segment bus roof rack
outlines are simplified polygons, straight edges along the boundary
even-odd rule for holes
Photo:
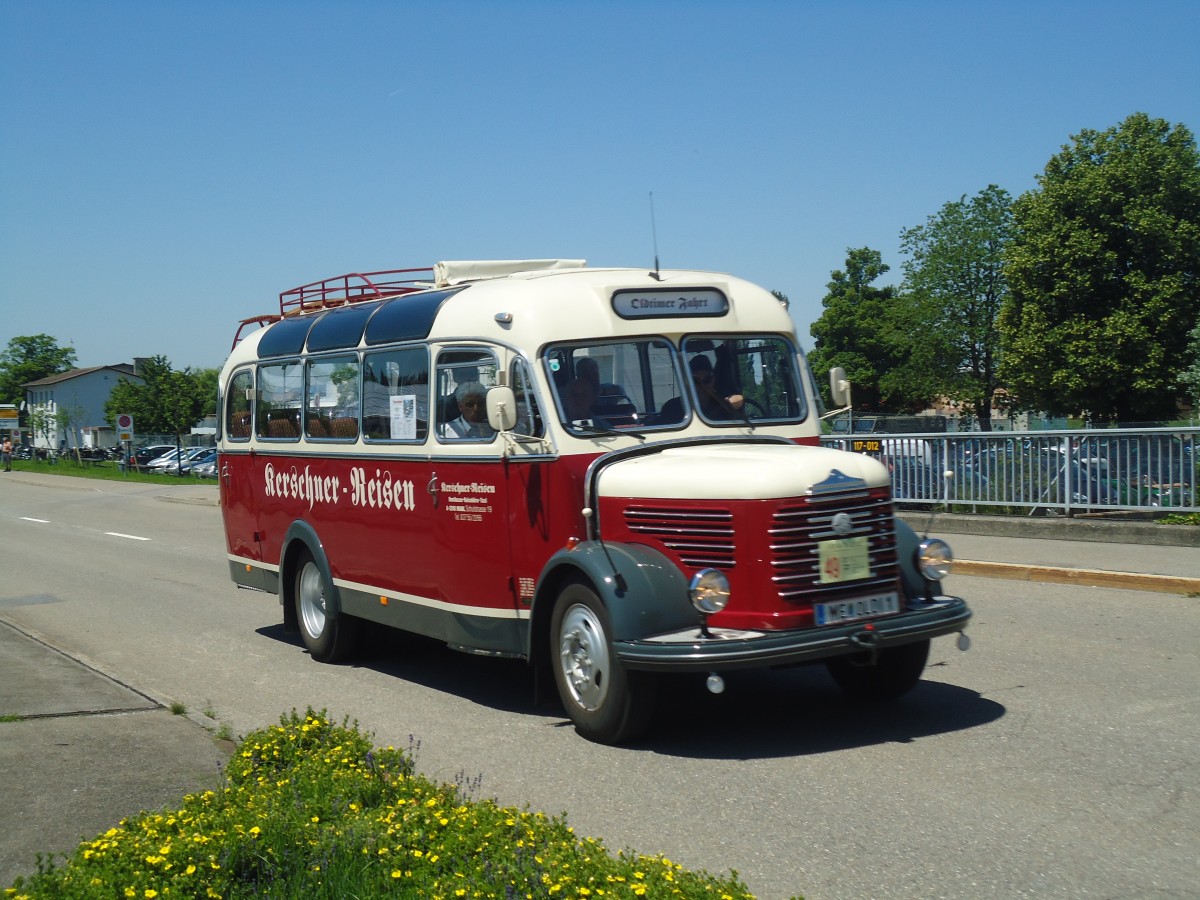
[[[429,278],[434,271],[429,268],[414,268],[361,273],[351,273],[330,278],[293,288],[280,294],[280,316],[292,316],[313,310],[334,308],[348,304],[381,299],[419,291],[430,287]]]
[[[236,348],[248,326],[256,324],[261,327],[265,327],[280,320],[281,316],[277,314],[262,314],[240,320],[238,329],[233,340],[231,349]]]

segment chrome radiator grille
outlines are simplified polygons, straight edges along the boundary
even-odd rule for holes
[[[892,506],[887,489],[856,491],[788,501],[773,514],[769,530],[771,577],[781,598],[791,603],[810,603],[876,590],[885,591],[894,589],[899,574]],[[858,536],[867,537],[870,563],[870,578],[851,582],[821,584],[817,544],[821,541]],[[851,529],[842,535],[833,530],[833,518],[840,513],[848,514]]]

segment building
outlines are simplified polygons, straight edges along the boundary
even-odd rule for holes
[[[75,369],[24,384],[27,417],[28,439],[33,446],[50,448],[107,447],[117,443],[116,434],[105,413],[105,405],[121,377],[142,383],[135,364],[123,364]]]

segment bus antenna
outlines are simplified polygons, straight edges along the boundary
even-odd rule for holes
[[[655,215],[653,192],[651,191],[649,196],[652,230],[652,237],[654,256],[654,270],[649,273],[651,277],[661,282],[657,242]]]

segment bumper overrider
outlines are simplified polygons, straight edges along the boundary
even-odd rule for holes
[[[931,601],[910,606],[900,613],[884,617],[825,627],[773,632],[710,628],[705,632],[698,628],[614,642],[615,653],[628,668],[642,670],[702,671],[775,666],[808,662],[855,652],[870,652],[963,631],[972,613],[962,598],[935,595]]]

